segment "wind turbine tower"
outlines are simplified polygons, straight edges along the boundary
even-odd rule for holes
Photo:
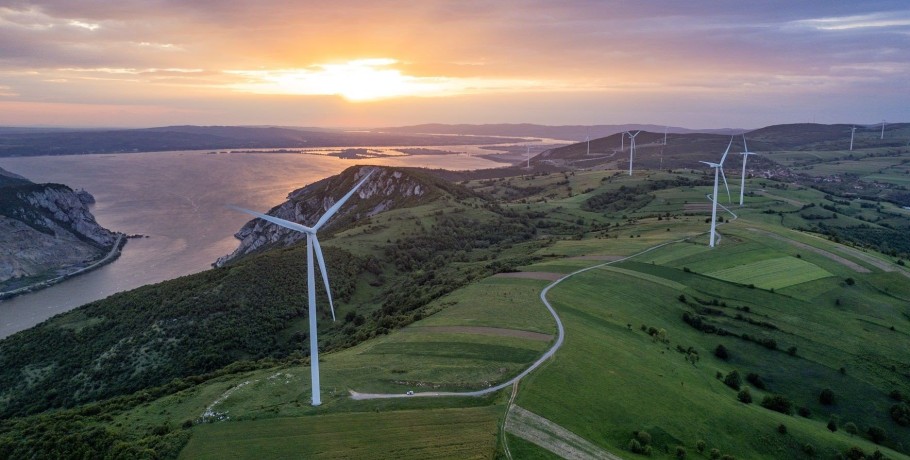
[[[587,150],[586,156],[590,156],[590,140],[589,136],[586,136]]]
[[[634,134],[628,131],[624,134],[628,134],[631,140],[630,145],[630,158],[629,175],[632,176],[633,164],[635,148],[635,137],[642,132],[638,131]]]
[[[527,149],[527,168],[530,169],[530,147],[528,144]]]
[[[856,128],[857,127],[853,126],[851,128],[851,132],[850,151],[854,150],[853,149],[854,139]]]
[[[312,406],[321,406],[319,371],[316,310],[316,298],[314,266],[314,253],[322,275],[332,314],[333,322],[335,317],[328,276],[322,251],[317,238],[317,232],[369,178],[372,174],[372,170],[352,189],[325,212],[312,228],[272,216],[232,206],[229,207],[247,213],[285,228],[305,233],[307,238],[307,271],[308,305],[312,393]]]
[[[882,122],[881,136],[880,139],[883,139],[884,137],[884,131],[886,122],[884,119]]]
[[[732,144],[733,137],[731,136],[730,142],[719,163],[700,161],[703,163],[714,169],[715,173],[712,200],[712,215],[710,233],[710,241],[709,246],[713,248],[715,246],[716,226],[717,196],[718,188],[718,179],[719,175],[723,177],[724,183],[729,195],[729,189],[723,171],[723,164]]]
[[[746,174],[746,167],[747,159],[749,155],[753,155],[756,153],[748,151],[747,145],[745,137],[743,132],[744,150],[741,154],[743,155],[742,173],[739,206],[743,206],[744,194],[744,189]]]

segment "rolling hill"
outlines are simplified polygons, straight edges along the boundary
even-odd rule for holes
[[[240,230],[241,249],[220,268],[126,293],[76,309],[0,342],[0,456],[142,456],[207,458],[305,455],[314,458],[558,458],[580,450],[625,458],[907,458],[910,451],[910,288],[904,235],[910,228],[910,212],[895,201],[910,154],[901,147],[868,145],[853,151],[812,149],[838,140],[813,134],[775,144],[763,134],[749,147],[765,157],[746,181],[745,206],[726,205],[717,248],[707,248],[710,177],[687,166],[649,167],[656,158],[642,146],[642,163],[630,178],[620,164],[588,168],[576,163],[582,143],[549,152],[562,166],[463,173],[387,168],[347,206],[324,240],[340,321],[333,323],[320,313],[324,405],[311,408],[302,303],[302,250],[293,237],[253,221]],[[306,222],[354,182],[364,167],[358,167],[294,192],[271,212]],[[474,391],[510,380],[558,341],[559,329],[541,300],[547,298],[564,326],[563,346],[543,366],[512,387],[483,397],[420,397],[421,393]],[[689,134],[668,137],[667,150],[677,142],[679,164],[705,158],[701,149],[726,149],[728,136]],[[848,191],[819,179],[857,174]],[[352,400],[350,391],[398,395],[389,399]],[[72,439],[78,447],[61,453],[57,439]],[[657,133],[642,133],[640,146],[658,141]]]

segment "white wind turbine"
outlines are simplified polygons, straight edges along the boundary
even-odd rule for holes
[[[851,132],[850,151],[854,150],[853,149],[854,139],[856,128],[857,127],[853,126],[851,128]]]
[[[590,156],[590,140],[589,136],[586,136],[587,150],[586,156]]]
[[[526,152],[527,158],[527,168],[530,169],[530,147],[531,146],[527,145],[527,154]]]
[[[755,155],[755,152],[749,152],[747,146],[745,137],[743,132],[744,150],[741,154],[743,155],[742,175],[739,206],[743,206],[744,190],[745,181],[746,175],[746,167],[747,159],[749,155]]]
[[[715,247],[717,199],[718,185],[718,176],[722,176],[729,197],[729,191],[723,170],[723,164],[732,144],[733,139],[732,135],[730,142],[719,163],[699,161],[715,169],[714,185],[712,199],[712,214],[710,234],[710,247]]]
[[[884,131],[886,122],[884,119],[882,122],[881,136],[880,139],[883,139],[884,137]]]
[[[627,130],[626,134],[631,138],[630,147],[630,158],[629,175],[632,176],[633,164],[634,155],[635,149],[635,137],[642,132],[640,130],[633,134]]]
[[[229,207],[247,213],[285,228],[305,233],[307,238],[307,275],[309,328],[312,390],[312,406],[321,406],[317,336],[316,311],[316,299],[314,265],[314,252],[321,271],[334,322],[335,316],[328,276],[322,251],[317,238],[317,232],[325,224],[371,175],[371,171],[352,189],[325,212],[312,228],[272,216],[233,206]]]

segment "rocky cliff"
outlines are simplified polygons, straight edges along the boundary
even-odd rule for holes
[[[118,234],[99,226],[85,204],[94,200],[86,191],[76,192],[62,184],[34,184],[21,177],[0,169],[0,291],[4,291],[17,280],[27,278],[42,279],[61,275],[83,268],[107,254],[118,240]]]
[[[327,178],[291,192],[285,202],[271,209],[268,214],[305,225],[314,225],[318,218],[370,171],[375,171],[371,177],[321,231],[320,235],[329,233],[336,229],[345,227],[354,221],[368,217],[390,209],[417,205],[430,200],[442,193],[451,193],[457,195],[470,192],[466,190],[454,190],[455,186],[430,175],[408,168],[362,167],[356,166],[346,170],[339,175]],[[218,259],[214,265],[221,266],[243,256],[272,248],[289,246],[305,239],[305,235],[255,218],[243,226],[234,236],[242,242],[234,252]]]

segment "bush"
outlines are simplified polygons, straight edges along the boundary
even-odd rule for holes
[[[792,346],[787,349],[787,353],[791,356],[796,356],[797,354],[797,348],[794,346]]]
[[[802,406],[797,409],[798,416],[799,415],[806,418],[812,417],[811,416],[811,410],[806,407]]]
[[[735,458],[733,455],[729,454],[724,454],[721,458],[721,460],[735,460]]]
[[[779,425],[777,428],[778,433],[784,435],[782,434],[787,434],[787,430],[788,432],[786,425],[783,424],[779,424]]]
[[[855,284],[855,280],[852,278],[846,278],[845,281],[846,285],[851,286],[852,286]]]
[[[894,400],[899,402],[903,400],[903,396],[902,394],[899,390],[895,389],[889,393],[889,397]]]
[[[809,456],[813,456],[815,453],[815,449],[813,445],[808,443],[802,446],[802,450],[805,454]]]
[[[886,438],[886,434],[884,430],[880,427],[874,426],[870,426],[867,431],[867,433],[872,441],[877,444],[881,444]]]
[[[739,391],[737,395],[737,399],[741,402],[746,404],[750,404],[752,401],[752,397],[748,387],[746,387]]]
[[[635,439],[633,438],[634,439],[630,439],[628,446],[628,450],[634,453],[642,453],[642,447],[640,443]]]
[[[698,440],[696,443],[696,449],[699,453],[703,453],[705,451],[706,447],[706,442],[703,440]]]
[[[782,395],[770,395],[764,397],[761,403],[761,405],[767,409],[779,412],[784,414],[791,415],[793,411],[792,408],[792,403],[789,399]]]
[[[836,432],[838,429],[837,420],[836,418],[832,416],[829,420],[827,424],[827,428],[832,432]]]
[[[737,370],[731,370],[724,378],[724,383],[731,388],[735,390],[739,390],[741,386],[741,378]]]
[[[766,385],[758,374],[754,373],[749,373],[746,378],[747,381],[753,385],[753,386],[762,390],[766,390]]]
[[[727,349],[721,344],[715,348],[714,353],[716,357],[725,361],[729,359],[729,353]]]
[[[824,388],[821,392],[819,396],[819,402],[823,405],[830,405],[834,404],[834,394],[832,390],[828,388]]]
[[[856,425],[852,422],[847,422],[843,427],[844,431],[851,435],[855,435],[858,433],[858,429]]]
[[[675,448],[675,457],[680,460],[684,460],[687,456],[687,452],[684,446],[680,446],[678,444]]]
[[[721,456],[720,450],[716,448],[712,448],[709,456],[712,460],[716,460],[720,458]]]
[[[903,403],[892,405],[889,412],[892,418],[895,422],[902,426],[906,426],[910,425],[910,405]]]
[[[640,431],[635,434],[637,439],[641,444],[643,446],[651,444],[652,438],[650,434],[648,432],[644,431]]]
[[[848,450],[844,452],[845,458],[851,460],[861,460],[865,459],[865,454],[863,450],[857,446],[852,446]]]

